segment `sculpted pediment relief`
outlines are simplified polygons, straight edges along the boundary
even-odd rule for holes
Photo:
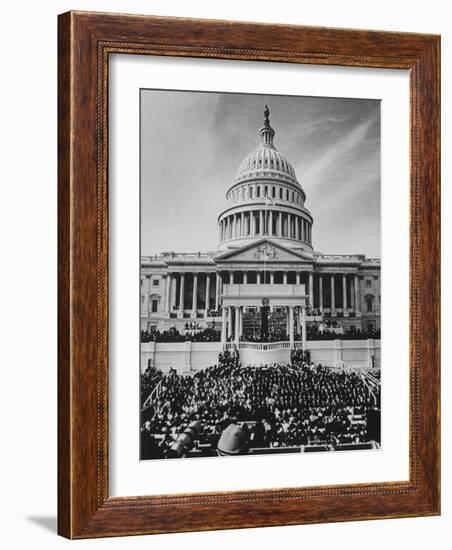
[[[293,251],[269,240],[262,240],[257,242],[235,250],[229,251],[220,255],[215,258],[216,262],[241,262],[260,263],[264,262],[273,263],[298,262],[302,261],[309,262],[313,259],[298,252]]]

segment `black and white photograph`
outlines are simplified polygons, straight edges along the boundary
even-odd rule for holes
[[[303,453],[345,451],[378,451],[382,444],[380,432],[381,396],[381,306],[380,101],[376,99],[294,96],[140,89],[140,317],[140,459],[199,458],[268,454]]]

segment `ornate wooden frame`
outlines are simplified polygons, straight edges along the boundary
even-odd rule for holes
[[[440,301],[440,125],[439,121],[440,65],[440,37],[431,35],[277,25],[81,12],[70,12],[59,16],[58,188],[59,228],[58,261],[59,315],[58,319],[59,479],[58,533],[74,538],[234,528],[431,515],[439,514],[440,506]],[[197,57],[409,69],[410,75],[411,130],[410,325],[410,481],[216,493],[111,498],[108,493],[108,159],[107,93],[108,85],[108,62],[111,53]]]

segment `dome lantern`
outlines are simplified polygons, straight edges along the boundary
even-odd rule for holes
[[[269,105],[265,105],[264,115],[265,119],[264,122],[264,126],[259,130],[259,134],[261,138],[261,145],[266,146],[273,147],[273,138],[275,134],[274,129],[270,126],[270,122],[269,118],[270,112],[268,106]]]

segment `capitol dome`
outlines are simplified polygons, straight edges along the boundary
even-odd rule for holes
[[[264,175],[270,175],[274,177],[289,178],[292,182],[297,183],[295,172],[293,167],[284,155],[277,150],[273,144],[260,144],[255,151],[248,155],[241,163],[235,178],[235,182],[261,177]]]
[[[313,220],[309,211],[305,206],[306,194],[297,179],[293,166],[282,153],[278,151],[273,142],[275,132],[270,124],[268,107],[266,105],[264,124],[258,131],[260,142],[257,148],[245,157],[241,163],[232,184],[226,192],[227,206],[218,218],[220,235],[219,249],[227,249],[245,245],[254,240],[266,236],[291,248],[308,251],[312,251],[312,228]]]

